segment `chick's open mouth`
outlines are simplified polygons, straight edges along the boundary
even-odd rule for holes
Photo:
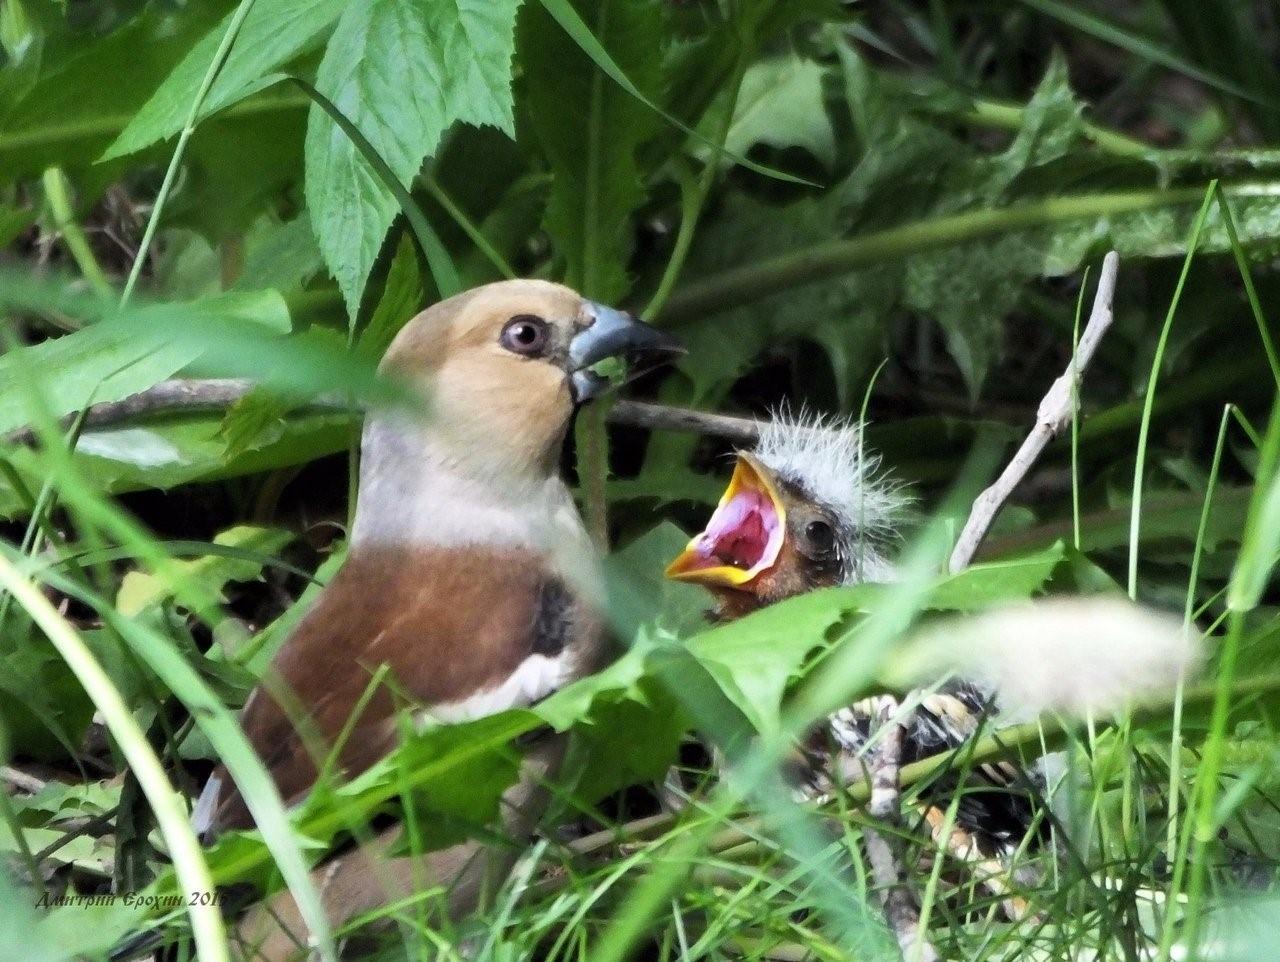
[[[705,529],[691,540],[686,548],[667,568],[666,575],[676,580],[735,587],[743,586],[774,564],[782,545],[785,526],[785,509],[768,475],[759,463],[748,455],[739,455],[733,478]]]

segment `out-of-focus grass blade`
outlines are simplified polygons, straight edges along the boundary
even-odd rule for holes
[[[819,185],[758,163],[724,149],[673,116],[639,90],[596,37],[568,0],[542,0],[542,5],[589,58],[612,80],[626,92],[684,133],[696,139],[717,154],[721,154],[741,166],[770,178],[812,187]]]
[[[169,642],[139,621],[121,616],[109,601],[90,594],[61,577],[48,577],[50,584],[96,609],[184,706],[216,750],[218,758],[226,765],[252,814],[254,821],[293,895],[323,958],[329,962],[337,959],[332,932],[280,794],[265,767],[231,713]]]
[[[295,76],[285,77],[303,90],[317,105],[321,107],[348,136],[398,202],[427,261],[441,297],[446,298],[460,292],[462,288],[455,264],[447,250],[408,191],[404,187],[378,152],[363,134],[341,111],[337,106],[307,81]]]
[[[129,381],[118,396],[125,396],[173,373],[170,363],[142,378],[125,378],[129,363],[142,363],[155,351],[174,352],[186,373],[247,378],[293,397],[337,392],[369,405],[421,407],[421,402],[410,389],[378,375],[374,360],[346,350],[341,340],[319,329],[286,336],[288,316],[281,299],[274,291],[218,296],[185,303],[135,303],[119,311],[100,315],[101,303],[95,299],[68,297],[59,281],[26,276],[14,270],[0,270],[0,306],[39,312],[52,298],[71,316],[100,317],[91,328],[6,355],[7,364],[19,364],[26,351],[52,351],[72,338],[93,336],[110,344],[140,342],[154,347],[104,362],[90,349],[82,362],[93,369],[83,380],[96,386],[98,379],[119,369],[118,378]],[[69,402],[64,400],[58,413],[78,409],[85,401],[83,389]],[[54,395],[56,383],[42,382],[36,386]],[[8,384],[0,385],[2,403]],[[109,400],[98,392],[92,400]]]
[[[1227,607],[1234,612],[1245,612],[1256,608],[1269,581],[1280,551],[1280,440],[1280,395],[1273,408],[1258,463],[1255,488],[1243,534],[1239,555],[1228,586]]]
[[[285,561],[274,555],[235,545],[220,544],[215,542],[187,540],[158,540],[155,546],[172,557],[190,557],[203,558],[212,556],[252,563],[261,567],[271,567],[313,583],[317,583],[314,573]],[[70,561],[85,567],[124,560],[135,560],[138,556],[135,550],[125,547],[117,547],[66,553],[61,559],[51,559],[45,564],[32,569],[37,572],[45,567],[58,567]]]
[[[1150,39],[1134,33],[1094,14],[1056,0],[1019,0],[1025,5],[1102,41],[1113,45],[1140,57],[1183,74],[1224,92],[1249,101],[1272,107],[1276,106],[1276,98],[1245,88],[1228,78],[1204,69],[1162,47]]]
[[[75,675],[100,713],[130,766],[154,814],[183,890],[189,893],[213,892],[213,881],[199,843],[189,823],[183,803],[122,696],[77,632],[30,580],[25,577],[6,553],[0,553],[0,585],[10,592],[43,631]],[[220,909],[197,898],[186,901],[199,958],[204,962],[228,962],[228,946]]]

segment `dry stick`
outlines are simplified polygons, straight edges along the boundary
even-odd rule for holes
[[[1036,424],[1000,477],[976,499],[949,561],[949,571],[953,574],[967,568],[1000,509],[1022,481],[1049,442],[1067,427],[1073,414],[1077,383],[1113,319],[1112,305],[1118,269],[1118,254],[1111,250],[1104,259],[1089,321],[1066,371],[1054,382],[1038,407]],[[924,962],[939,957],[920,931],[920,920],[912,897],[901,885],[899,847],[877,832],[866,832],[865,837],[873,872],[883,892],[886,917],[908,962]],[[909,714],[891,723],[868,767],[873,789],[868,814],[893,826],[901,817],[899,772],[906,725],[912,720]]]
[[[1118,254],[1111,250],[1104,259],[1090,317],[1071,361],[1066,370],[1052,385],[1038,407],[1036,424],[1015,455],[995,482],[976,499],[949,561],[949,572],[956,573],[968,566],[999,511],[1032,467],[1048,443],[1069,425],[1074,408],[1075,386],[1092,359],[1099,343],[1113,320],[1112,304],[1119,263]]]
[[[85,428],[106,426],[166,413],[191,413],[226,409],[248,394],[254,386],[249,379],[175,379],[161,382],[151,388],[118,401],[100,403],[90,406],[85,421]],[[753,445],[759,438],[759,424],[754,419],[701,412],[695,410],[624,399],[616,401],[607,418],[611,424],[652,429],[697,433],[720,437],[745,447]],[[335,395],[320,397],[302,406],[303,410],[322,411],[349,410],[349,404]],[[9,433],[4,440],[16,444],[29,444],[35,440],[31,428],[22,428]]]
[[[978,496],[949,560],[948,570],[954,575],[968,566],[1002,506],[1027,474],[1049,442],[1066,428],[1072,418],[1077,383],[1113,319],[1112,305],[1118,269],[1118,254],[1111,250],[1104,259],[1089,321],[1066,371],[1054,382],[1038,407],[1035,426],[997,480]],[[897,835],[868,830],[863,833],[873,876],[882,892],[886,918],[908,962],[929,962],[940,957],[920,930],[920,918],[912,895],[902,884],[901,845]],[[899,771],[906,726],[912,721],[909,714],[890,722],[878,749],[868,761],[868,774],[873,788],[867,814],[895,829],[901,818]],[[882,719],[897,709],[891,699],[888,708],[883,710]]]
[[[47,785],[45,781],[14,767],[5,766],[0,768],[0,780],[17,790],[29,794],[36,794],[43,790]]]
[[[872,788],[866,812],[869,818],[891,828],[888,834],[869,827],[864,828],[863,837],[873,877],[880,888],[885,920],[894,933],[905,962],[940,962],[940,955],[921,930],[919,911],[913,894],[904,882],[900,840],[896,831],[901,821],[901,795],[900,774],[905,728],[901,722],[889,722],[889,715],[898,707],[892,699],[886,699],[879,723],[889,725],[867,768]]]

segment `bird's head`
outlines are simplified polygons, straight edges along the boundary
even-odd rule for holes
[[[447,433],[451,449],[493,461],[499,472],[503,463],[553,469],[574,405],[598,395],[609,382],[590,368],[613,357],[632,365],[650,365],[680,352],[679,342],[628,314],[590,301],[565,286],[539,280],[511,280],[489,284],[449,298],[424,311],[406,324],[388,349],[382,368],[420,386],[431,408],[431,430],[437,434]]]
[[[816,588],[888,579],[891,569],[883,551],[895,535],[897,518],[904,501],[894,485],[877,474],[878,458],[863,448],[861,425],[783,414],[761,427],[759,442],[751,452],[739,451],[731,480],[708,524],[667,567],[668,578],[704,585],[715,595],[720,617],[734,617]]]

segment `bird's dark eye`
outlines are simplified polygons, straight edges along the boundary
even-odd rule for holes
[[[805,537],[812,550],[817,554],[828,554],[835,548],[835,533],[833,528],[828,522],[820,520],[809,521],[805,528]]]
[[[500,344],[508,350],[524,356],[538,356],[545,350],[548,339],[548,326],[545,320],[533,315],[519,315],[510,319],[504,327],[500,337]]]

